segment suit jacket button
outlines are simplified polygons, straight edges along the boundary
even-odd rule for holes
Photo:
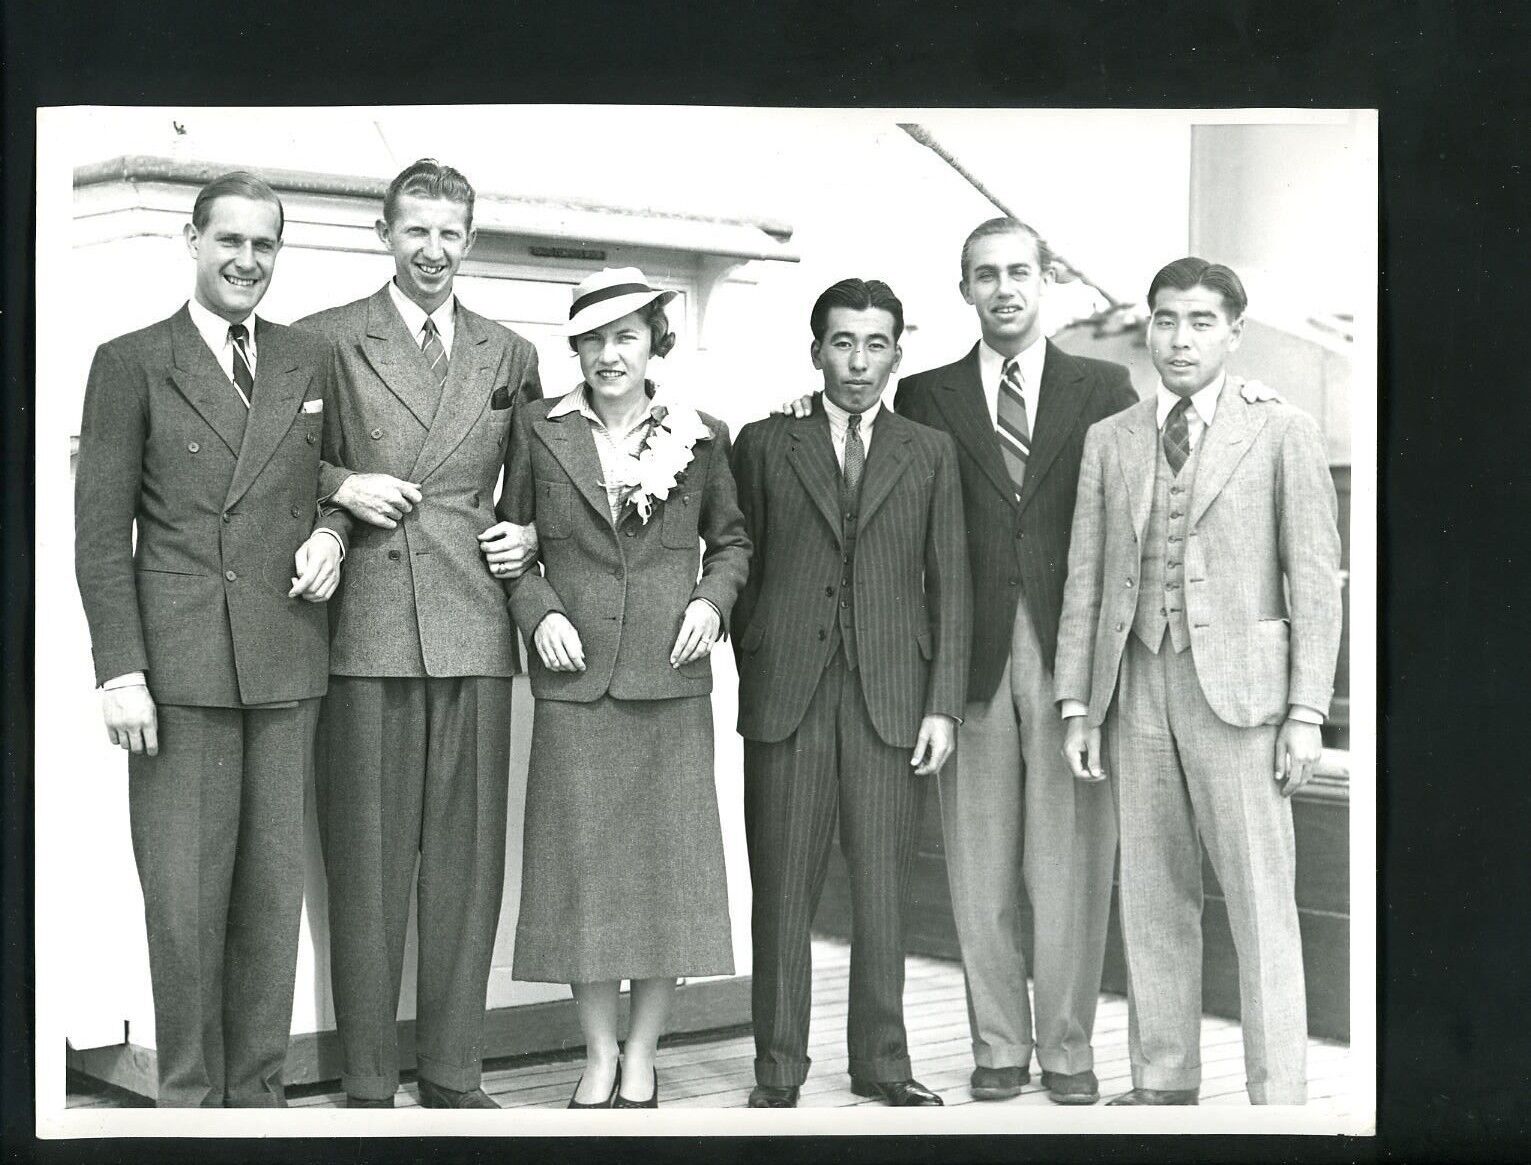
[[[316,439],[314,435],[310,433],[305,435],[306,444],[312,445],[316,443]]]
[[[636,530],[629,525],[625,531],[625,535],[630,538],[635,536]]]
[[[1117,632],[1121,632],[1125,630],[1125,623],[1119,622],[1115,625],[1115,629]]]
[[[384,434],[380,428],[374,428],[370,433],[370,437],[374,440],[380,440]]]
[[[199,443],[193,441],[187,444],[188,451],[194,454],[200,452],[200,447]]]
[[[295,518],[301,518],[303,512],[300,506],[295,505],[290,508],[291,517]]]
[[[1133,579],[1129,577],[1125,580],[1124,585],[1125,587],[1129,588],[1133,587],[1134,583]]]
[[[825,586],[825,593],[824,591],[826,597],[832,597],[834,593],[834,586]]]
[[[225,577],[229,582],[236,581],[238,576],[234,570],[227,570],[225,573]]]
[[[228,513],[223,513],[221,516],[221,521],[225,524],[231,523],[231,515]]]
[[[1018,586],[1020,581],[1018,577],[1011,577],[1009,580],[1009,586]]]
[[[817,634],[817,636],[820,641],[824,641],[826,639],[827,633],[824,629],[820,629]]]
[[[397,561],[402,557],[398,550],[394,549],[387,552],[387,556],[390,560]]]

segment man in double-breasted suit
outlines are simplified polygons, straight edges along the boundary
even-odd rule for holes
[[[773,416],[743,427],[734,452],[735,478],[755,558],[733,615],[740,677],[739,729],[745,740],[745,815],[753,889],[753,1016],[757,1051],[751,1107],[794,1107],[809,1067],[810,924],[821,892],[836,818],[851,884],[853,918],[848,1039],[852,1088],[896,1106],[940,1105],[942,1099],[913,1079],[902,1014],[904,906],[924,777],[937,773],[950,754],[962,709],[971,609],[956,455],[950,438],[891,413],[880,402],[898,359],[903,307],[884,282],[848,279],[821,294],[811,313],[814,365],[824,373],[824,394],[807,417]]]
[[[962,251],[962,293],[978,316],[982,339],[963,360],[901,380],[894,407],[905,416],[952,434],[958,448],[975,608],[964,723],[958,753],[939,779],[946,863],[966,978],[975,1068],[969,1085],[976,1100],[997,1100],[1016,1095],[1028,1081],[1033,1048],[1051,1100],[1069,1105],[1098,1100],[1091,1039],[1104,955],[1115,847],[1111,805],[1105,790],[1076,783],[1061,759],[1061,728],[1053,701],[1052,673],[1081,449],[1088,426],[1137,400],[1124,367],[1064,353],[1045,338],[1038,309],[1054,277],[1045,242],[1017,219],[984,222],[971,233]],[[1032,908],[1035,1008],[1029,1007],[1020,909],[1022,881]]]
[[[1328,711],[1341,631],[1340,552],[1334,491],[1317,424],[1272,396],[1229,385],[1224,365],[1242,336],[1246,296],[1238,276],[1227,267],[1188,257],[1162,268],[1149,287],[1148,343],[1161,382],[1153,397],[1092,427],[1084,450],[1059,645],[1056,692],[1067,724],[1066,756],[1081,783],[1108,781],[1116,799],[1121,839],[1121,920],[1128,968],[1133,1089],[1112,1104],[1195,1104],[1200,1081],[1202,847],[1205,843],[1224,894],[1238,958],[1248,1091],[1253,1103],[1300,1104],[1305,1100],[1306,1015],[1302,955],[1294,893],[1295,861],[1290,795],[1307,781],[1321,753],[1320,725]]]
[[[316,523],[316,496],[330,362],[325,342],[255,317],[281,249],[282,207],[271,187],[250,173],[234,172],[215,179],[199,192],[184,238],[197,270],[193,298],[170,318],[100,346],[86,388],[76,475],[76,565],[109,737],[129,751],[129,822],[144,899],[156,1030],[160,1106],[270,1106],[284,1103],[282,1076],[290,1026],[303,882],[303,806],[318,709],[328,678],[326,601],[336,584],[348,520],[340,514]]]
[[[372,296],[298,321],[334,342],[338,401],[325,437],[324,496],[360,520],[332,620],[331,683],[320,734],[318,807],[328,880],[332,986],[344,1059],[343,1084],[351,1106],[391,1106],[400,1075],[395,1025],[411,886],[417,885],[419,951],[415,1046],[422,1106],[497,1108],[479,1086],[484,1008],[503,880],[512,675],[518,671],[516,643],[503,589],[479,550],[481,537],[509,544],[515,532],[494,522],[495,484],[508,457],[508,431],[515,408],[541,396],[535,350],[527,340],[465,308],[453,295],[453,277],[472,244],[473,189],[458,172],[427,158],[405,169],[389,186],[377,231],[395,259],[395,278]]]

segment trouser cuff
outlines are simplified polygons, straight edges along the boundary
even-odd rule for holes
[[[461,1092],[478,1088],[481,1084],[481,1062],[465,1065],[417,1055],[417,1075],[440,1087]]]
[[[397,1072],[387,1075],[372,1074],[368,1075],[345,1073],[342,1078],[342,1086],[346,1095],[365,1100],[385,1100],[393,1097],[398,1088],[399,1078]]]
[[[878,1083],[890,1083],[912,1079],[912,1068],[910,1058],[906,1056],[889,1057],[866,1060],[851,1059],[848,1066],[850,1075],[856,1079]]]
[[[1158,1067],[1151,1065],[1133,1065],[1131,1074],[1134,1087],[1158,1090],[1179,1091],[1199,1089],[1201,1081],[1201,1067],[1172,1068]]]
[[[1036,1050],[1037,1061],[1041,1069],[1048,1072],[1071,1075],[1093,1070],[1093,1048],[1088,1046],[1081,1049],[1045,1048],[1038,1046]]]
[[[791,1061],[784,1061],[761,1058],[757,1058],[754,1063],[756,1082],[763,1086],[777,1088],[800,1087],[806,1080],[811,1062],[810,1058]]]
[[[973,1048],[975,1066],[994,1069],[1016,1067],[1029,1068],[1033,1050],[1032,1043],[1001,1044],[990,1041],[982,1043],[974,1042]]]

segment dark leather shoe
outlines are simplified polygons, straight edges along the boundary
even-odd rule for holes
[[[499,1109],[500,1105],[478,1088],[463,1091],[448,1089],[420,1077],[418,1085],[420,1107],[435,1109]]]
[[[1164,1090],[1141,1088],[1136,1088],[1107,1102],[1107,1106],[1190,1105],[1199,1105],[1198,1089],[1180,1090]]]
[[[1018,1095],[1030,1081],[1029,1066],[1016,1066],[996,1068],[979,1066],[974,1069],[970,1079],[970,1092],[975,1100],[986,1101],[1007,1099]]]
[[[1065,1105],[1089,1105],[1098,1102],[1100,1097],[1098,1079],[1091,1070],[1070,1074],[1052,1072],[1043,1070],[1040,1083],[1048,1090],[1049,1098],[1054,1103]]]
[[[583,1103],[576,1100],[582,1078],[577,1084],[575,1091],[568,1105],[568,1109],[607,1109],[612,1108],[620,1086],[621,1070],[619,1065],[615,1074],[610,1093],[605,1100],[591,1103]]]
[[[800,1086],[780,1087],[757,1084],[751,1091],[748,1101],[748,1108],[797,1108],[800,1091]]]
[[[621,1095],[620,1088],[615,1092],[611,1107],[615,1109],[655,1109],[659,1108],[658,1097],[657,1069],[653,1069],[653,1090],[650,1098],[643,1101],[632,1100]]]
[[[363,1098],[347,1094],[345,1100],[345,1108],[351,1108],[362,1109],[366,1108],[391,1109],[395,1107],[395,1100],[393,1096],[385,1098]]]
[[[893,1107],[932,1106],[944,1106],[942,1098],[913,1079],[891,1082],[865,1081],[852,1076],[851,1085],[852,1092],[858,1096],[880,1099]]]

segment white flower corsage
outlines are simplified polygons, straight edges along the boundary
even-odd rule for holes
[[[695,410],[682,406],[656,405],[652,410],[653,421],[635,456],[624,457],[614,480],[603,484],[622,489],[621,502],[633,505],[644,525],[649,520],[656,502],[665,500],[693,459],[695,443],[712,438],[711,431]]]
[[[1252,404],[1273,401],[1279,403],[1285,403],[1285,398],[1278,392],[1270,388],[1258,380],[1246,380],[1236,377],[1234,379],[1245,402]]]

